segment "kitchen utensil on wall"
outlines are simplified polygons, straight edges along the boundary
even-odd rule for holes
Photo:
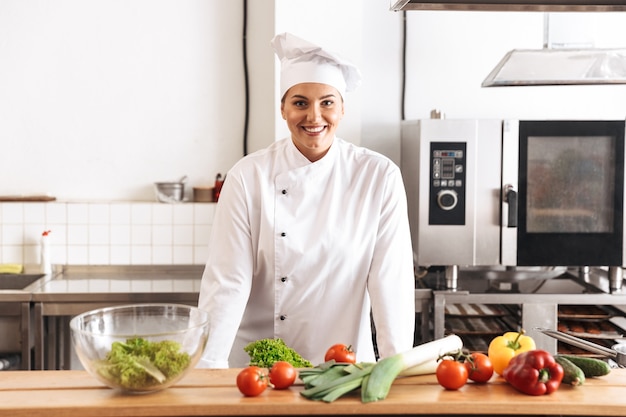
[[[175,182],[156,182],[155,185],[156,196],[158,201],[165,203],[175,203],[182,202],[184,198],[184,186],[188,176],[185,175]]]
[[[215,189],[212,187],[193,187],[193,198],[195,202],[213,202],[214,200],[213,194]]]

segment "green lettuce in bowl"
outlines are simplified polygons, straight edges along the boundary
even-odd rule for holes
[[[136,304],[111,307],[90,311],[75,317],[70,321],[72,339],[77,355],[86,371],[111,388],[116,388],[126,392],[152,392],[164,389],[174,384],[199,362],[208,338],[208,313],[195,307],[175,304]]]

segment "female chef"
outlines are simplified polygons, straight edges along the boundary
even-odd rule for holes
[[[358,69],[334,54],[285,32],[276,36],[271,42],[281,63],[281,113],[290,131],[290,137],[275,142],[267,148],[244,157],[228,172],[216,209],[209,246],[209,256],[202,279],[199,307],[208,311],[211,317],[209,338],[200,367],[246,367],[250,359],[244,348],[248,343],[265,338],[279,338],[314,364],[322,363],[327,349],[335,343],[347,343],[356,351],[357,361],[376,361],[371,318],[374,322],[378,354],[382,358],[413,347],[415,311],[413,262],[405,192],[399,168],[385,156],[349,143],[334,135],[344,113],[343,96],[361,83]]]

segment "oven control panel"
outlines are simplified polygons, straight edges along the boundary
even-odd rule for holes
[[[430,180],[429,203],[429,225],[465,225],[466,167],[466,142],[430,142]]]

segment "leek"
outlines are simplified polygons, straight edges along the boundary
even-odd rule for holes
[[[385,399],[394,380],[400,376],[409,376],[429,374],[435,373],[440,357],[450,352],[459,351],[463,346],[461,339],[457,336],[452,335],[441,339],[419,345],[406,352],[383,359],[376,363],[363,362],[354,364],[337,363],[333,360],[325,362],[313,368],[304,368],[299,371],[299,378],[303,381],[305,390],[301,391],[301,395],[308,399],[331,402],[350,392],[361,389],[361,398],[364,403]]]
[[[311,371],[307,369],[303,369],[299,372],[301,380],[305,381],[305,390],[301,391],[301,395],[308,399],[319,400],[326,402],[331,402],[344,395],[361,387],[364,379],[368,376],[374,365],[373,363],[343,364],[337,364],[333,362],[330,367],[321,372]]]
[[[400,375],[407,376],[421,374],[422,370],[418,367],[423,364],[426,370],[431,370],[434,361],[436,363],[439,357],[449,352],[461,350],[463,346],[462,340],[456,335],[450,335],[446,337],[419,345],[405,352],[394,355],[383,359],[376,363],[370,373],[366,386],[362,388],[361,395],[362,402],[367,403],[382,400],[388,395],[391,386],[394,380]],[[406,373],[413,368],[413,373]]]

